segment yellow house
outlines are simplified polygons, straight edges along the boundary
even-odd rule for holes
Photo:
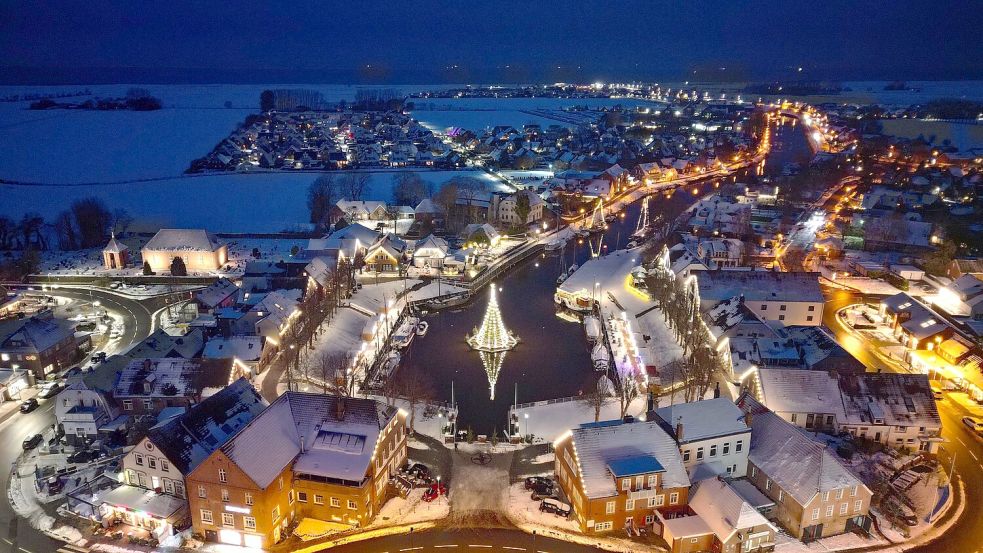
[[[169,271],[174,258],[179,257],[183,260],[188,272],[204,272],[217,270],[228,262],[228,247],[214,234],[201,229],[161,229],[141,250],[142,259],[148,263],[153,271]]]

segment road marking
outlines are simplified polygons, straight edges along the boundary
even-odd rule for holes
[[[456,544],[446,544],[444,545],[436,545],[433,547],[438,548],[454,548],[459,546]]]
[[[469,544],[468,547],[477,548],[489,548],[493,547],[491,545],[475,544]]]
[[[508,546],[504,546],[501,548],[509,550],[516,550],[523,551],[527,550],[525,548]]]
[[[968,451],[975,461],[979,462],[979,458],[976,455],[972,450],[968,450]]]
[[[405,548],[398,550],[401,551],[411,551],[418,550],[422,549],[422,545],[421,547],[417,547]]]
[[[5,538],[3,538],[1,539],[9,545],[12,545],[12,541],[9,540]]]
[[[19,550],[25,553],[34,553],[22,547],[20,547]]]

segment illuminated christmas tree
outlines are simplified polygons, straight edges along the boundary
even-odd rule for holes
[[[489,303],[481,326],[473,331],[466,339],[469,346],[478,352],[489,381],[491,399],[494,400],[495,392],[495,385],[504,360],[505,352],[513,348],[519,340],[505,327],[497,301],[495,287],[492,283]]]
[[[505,327],[497,301],[494,284],[492,285],[489,303],[484,318],[480,327],[467,337],[466,341],[475,350],[487,352],[498,352],[511,350],[519,340]]]

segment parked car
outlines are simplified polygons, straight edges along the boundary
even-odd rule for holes
[[[95,352],[91,357],[92,362],[103,362],[107,359],[107,355],[105,351],[97,351],[99,352]]]
[[[547,496],[552,495],[555,485],[551,479],[544,477],[533,476],[525,478],[525,489],[533,491],[536,494],[543,496]]]
[[[50,398],[55,396],[64,388],[60,382],[54,381],[55,382],[50,382],[43,385],[42,386],[38,394],[38,397],[45,398]]]
[[[44,437],[40,434],[36,434],[25,439],[22,445],[24,450],[29,450],[33,449],[42,443]]]
[[[23,413],[29,413],[35,409],[39,406],[39,402],[34,398],[30,398],[20,404],[20,411]]]
[[[79,450],[74,453],[68,457],[68,463],[85,463],[96,460],[101,454],[97,451],[83,450]]]
[[[438,498],[439,496],[447,494],[447,490],[445,485],[441,483],[435,482],[424,492],[422,500],[426,502],[431,502]]]
[[[55,495],[61,492],[64,488],[64,482],[60,478],[56,477],[51,477],[48,481],[48,495]]]
[[[429,483],[433,481],[433,477],[429,468],[421,463],[414,463],[407,471],[410,476],[419,480]]]
[[[968,427],[974,431],[978,433],[983,433],[983,421],[970,416],[962,417],[962,422]]]
[[[553,498],[544,498],[540,504],[540,511],[552,513],[565,518],[569,517],[572,510],[568,504]]]

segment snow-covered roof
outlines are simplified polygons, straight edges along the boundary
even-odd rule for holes
[[[235,283],[224,277],[219,279],[204,289],[198,290],[193,294],[196,301],[205,306],[213,308],[217,306],[231,296],[238,293],[239,288]]]
[[[126,352],[127,356],[134,359],[143,358],[178,357],[188,359],[195,357],[200,353],[204,345],[204,334],[200,328],[194,328],[185,335],[177,336],[172,336],[160,329],[155,332]]]
[[[232,436],[268,406],[249,381],[241,378],[225,388],[190,408],[187,412],[158,424],[149,430],[148,439],[160,450],[182,475],[187,475]]]
[[[845,417],[841,424],[875,424],[874,417],[881,419],[881,424],[893,426],[915,426],[935,429],[941,427],[941,421],[927,375],[920,374],[872,373],[846,374],[839,376],[839,387],[842,393]]]
[[[206,343],[202,355],[203,358],[234,358],[244,362],[252,361],[256,361],[260,358],[262,350],[262,337],[258,336],[252,336],[237,335],[228,337],[217,336],[210,338]]]
[[[287,465],[293,463],[293,472],[358,482],[364,478],[369,468],[372,454],[381,431],[397,414],[398,409],[370,399],[344,398],[320,394],[287,391],[229,441],[220,449],[261,488],[266,488]],[[338,420],[338,401],[344,401],[343,419]]]
[[[336,269],[338,265],[338,261],[336,257],[324,256],[316,256],[306,265],[304,270],[309,277],[322,286],[326,286],[329,282],[332,274]]]
[[[758,526],[772,526],[765,518],[722,478],[718,477],[705,480],[695,483],[690,493],[689,505],[708,525],[720,541],[726,543],[735,532],[752,528]]]
[[[445,239],[430,234],[414,244],[414,256],[442,257],[448,252],[448,245]]]
[[[415,211],[416,214],[438,214],[442,211],[434,204],[432,200],[428,198],[425,198],[416,206]]]
[[[111,253],[120,253],[124,251],[128,251],[130,249],[124,244],[123,244],[117,240],[113,233],[110,240],[107,244],[103,249],[104,252]]]
[[[363,225],[357,224],[351,224],[343,228],[332,233],[328,238],[335,239],[357,239],[364,248],[377,241],[381,234],[374,230],[370,229]]]
[[[782,413],[800,413],[833,414],[840,418],[845,414],[836,378],[828,372],[793,369],[759,369],[758,378],[761,403],[772,411]]]
[[[701,299],[709,301],[723,301],[738,295],[743,295],[747,301],[823,302],[824,298],[819,285],[819,273],[811,272],[743,271],[703,271],[696,274]]]
[[[732,401],[726,398],[716,398],[708,400],[676,404],[661,408],[656,410],[656,414],[662,421],[667,432],[672,434],[677,424],[682,423],[683,436],[679,443],[683,444],[708,439],[749,432],[748,428],[744,421],[744,414]]]
[[[143,247],[143,251],[194,251],[211,252],[215,251],[224,245],[217,236],[205,230],[199,229],[162,229]]]
[[[96,501],[103,502],[113,506],[126,508],[135,511],[142,512],[161,519],[169,519],[186,506],[185,500],[169,494],[160,494],[145,488],[123,484],[104,493],[96,493]]]
[[[112,394],[115,398],[136,396],[145,397],[187,397],[199,393],[196,380],[200,370],[197,361],[178,358],[161,358],[159,359],[134,359],[119,374]]]
[[[619,494],[610,470],[611,465],[630,458],[636,464],[639,458],[651,458],[664,469],[662,480],[664,488],[689,487],[689,480],[678,447],[675,442],[657,422],[640,422],[624,423],[620,421],[610,421],[602,425],[595,424],[582,426],[572,430],[573,445],[581,470],[585,493],[589,498],[608,497]]]
[[[857,486],[866,489],[863,483],[846,468],[820,444],[814,441],[797,428],[774,413],[764,412],[753,415],[751,424],[752,432],[749,460],[779,487],[794,498],[801,505],[807,505],[818,493]]]
[[[9,320],[0,322],[0,348],[5,349],[28,350],[38,352],[44,352],[53,347],[63,340],[74,334],[74,323],[63,319],[52,318],[30,317],[31,318]]]

